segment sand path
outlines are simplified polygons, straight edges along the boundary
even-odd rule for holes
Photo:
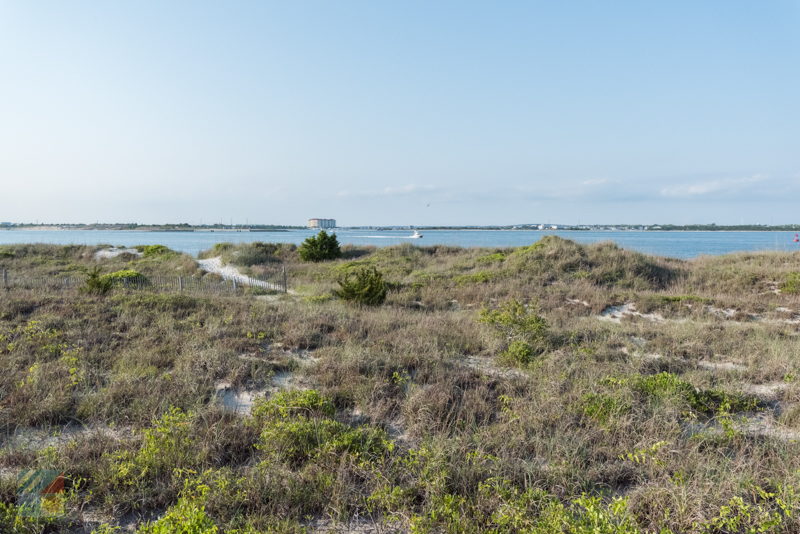
[[[271,290],[283,292],[284,288],[280,285],[250,277],[240,272],[236,267],[222,263],[221,257],[213,257],[215,258],[202,259],[196,260],[201,270],[219,275],[226,280],[233,280],[240,284],[263,288]]]

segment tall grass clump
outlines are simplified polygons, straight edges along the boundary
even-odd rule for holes
[[[528,306],[513,298],[497,309],[482,309],[479,318],[480,322],[488,324],[507,340],[508,344],[501,357],[509,363],[524,365],[531,363],[534,356],[545,351],[549,341],[549,330],[547,321],[543,316],[539,315],[534,307]]]
[[[289,245],[222,244],[205,253],[254,272],[273,268],[271,257],[285,262],[297,292],[280,299],[193,293],[148,285],[102,298],[69,288],[14,286],[14,277],[50,278],[95,272],[95,283],[144,275],[150,280],[196,273],[194,258],[181,254],[97,257],[95,247],[2,246],[0,262],[13,283],[0,296],[0,532],[113,532],[119,523],[143,533],[190,532],[196,534],[374,530],[434,534],[735,534],[800,532],[800,476],[798,298],[792,293],[800,252],[740,254],[684,261],[640,255],[606,244],[588,246],[549,236],[529,247],[478,249],[447,247],[344,247],[345,261],[306,263]],[[18,505],[15,473],[34,467],[65,473],[65,515],[52,521],[25,517]],[[624,303],[633,303],[640,314],[656,309],[661,317],[633,316],[617,322],[600,320],[602,309]],[[85,518],[87,510],[107,523],[99,527]]]

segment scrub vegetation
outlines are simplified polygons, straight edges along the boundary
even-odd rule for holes
[[[333,532],[634,534],[800,532],[800,297],[797,290],[799,253],[746,253],[684,261],[646,256],[605,243],[585,246],[549,235],[528,247],[505,249],[400,246],[384,248],[340,247],[340,259],[304,262],[297,247],[271,244],[219,245],[204,254],[254,273],[284,261],[293,294],[201,296],[154,290],[145,283],[125,284],[124,279],[145,280],[164,275],[205,276],[191,257],[159,247],[98,259],[98,247],[30,245],[0,246],[0,268],[37,276],[85,276],[85,290],[0,290],[0,532],[280,533]],[[17,473],[34,468],[64,473],[63,509],[51,515],[30,513],[18,501]]]

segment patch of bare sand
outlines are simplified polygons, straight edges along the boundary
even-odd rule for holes
[[[266,387],[253,389],[235,388],[229,381],[220,381],[215,386],[215,398],[225,410],[242,415],[249,415],[254,405],[257,401],[277,392],[285,390],[304,390],[309,389],[313,386],[305,376],[301,376],[292,370],[283,370],[275,373],[271,378],[270,384]],[[265,354],[257,353],[240,354],[239,358],[246,361],[269,361],[271,355],[276,354],[296,362],[298,368],[306,367],[320,361],[309,351],[294,351],[284,350],[282,344],[275,344],[269,347],[269,352]]]
[[[622,319],[635,317],[654,322],[663,322],[666,320],[662,315],[655,313],[642,313],[637,310],[634,303],[628,303],[620,305],[607,307],[602,311],[598,317],[599,320],[620,323]]]
[[[142,253],[138,250],[134,248],[114,247],[110,248],[101,249],[95,252],[94,257],[96,259],[107,259],[114,258],[123,254],[130,254],[137,257],[141,257]]]
[[[716,371],[737,372],[746,371],[747,367],[743,365],[728,361],[718,362],[714,362],[706,360],[700,360],[697,365],[702,368],[709,370]]]

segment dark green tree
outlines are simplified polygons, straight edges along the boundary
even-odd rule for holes
[[[316,236],[312,236],[306,239],[298,248],[298,252],[302,260],[316,262],[339,258],[341,254],[339,243],[335,233],[329,234],[322,229]]]

